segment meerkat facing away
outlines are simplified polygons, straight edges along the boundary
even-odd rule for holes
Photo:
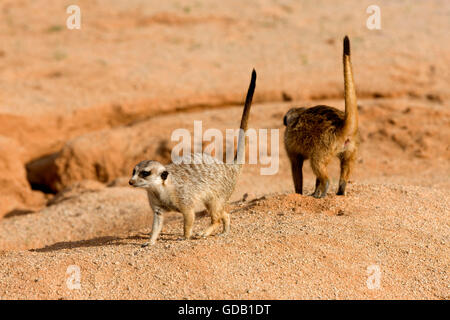
[[[340,180],[337,195],[345,195],[347,182],[353,168],[359,144],[358,119],[357,103],[350,57],[350,42],[346,35],[343,42],[344,83],[345,89],[345,113],[333,107],[320,105],[309,108],[291,108],[284,117],[284,124],[286,128],[284,138],[285,148],[289,156],[296,193],[302,194],[303,184],[302,168],[304,160],[309,159],[313,171],[316,176],[316,183],[315,190],[312,196],[319,198],[325,197],[329,186],[329,180],[327,170],[327,166],[334,155],[340,159]]]
[[[235,187],[245,156],[246,141],[245,136],[256,80],[256,72],[253,70],[242,116],[237,149],[233,163],[228,164],[206,154],[198,154],[184,155],[180,164],[171,163],[165,166],[158,162],[149,160],[140,162],[135,166],[129,184],[135,187],[146,188],[150,205],[154,213],[153,225],[150,240],[146,245],[155,243],[162,228],[164,211],[177,211],[182,213],[184,217],[184,238],[189,239],[192,235],[192,229],[195,218],[195,208],[198,204],[204,205],[211,216],[211,225],[199,235],[207,237],[223,222],[223,233],[228,233],[230,229],[230,216],[225,210],[225,206]]]

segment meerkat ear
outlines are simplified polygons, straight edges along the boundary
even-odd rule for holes
[[[161,174],[161,176],[162,180],[166,180],[169,173],[167,172],[169,171],[163,171]]]
[[[283,122],[284,126],[287,126],[287,116],[285,115],[283,119]]]

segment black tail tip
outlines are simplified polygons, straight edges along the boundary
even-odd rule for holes
[[[251,78],[252,76],[252,80],[255,80],[256,78],[256,72],[254,68],[253,67]]]
[[[344,45],[344,55],[348,55],[349,57],[350,53],[350,41],[347,35],[346,37],[345,35],[343,43]]]

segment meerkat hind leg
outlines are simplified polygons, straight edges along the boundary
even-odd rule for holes
[[[203,237],[207,237],[209,236],[220,226],[221,210],[217,210],[216,208],[211,208],[207,210],[210,212],[211,218],[211,224],[202,232],[200,232],[198,236]]]
[[[345,152],[339,155],[340,161],[340,175],[339,186],[338,190],[336,194],[339,195],[345,195],[346,193],[346,187],[348,179],[353,168],[353,167],[355,160],[355,152],[351,153],[349,152]]]
[[[311,166],[313,171],[317,178],[316,183],[316,189],[312,196],[316,198],[322,198],[326,196],[329,186],[329,180],[327,172],[327,168],[326,168],[328,161],[319,161],[311,160]],[[319,183],[317,184],[317,179]]]
[[[222,213],[222,220],[221,218],[223,225],[223,230],[221,234],[223,235],[227,235],[230,231],[230,214],[228,212],[224,211]]]
[[[320,181],[317,177],[316,179],[314,192],[310,195],[312,196],[317,193],[319,192],[318,189],[318,188],[320,184]]]

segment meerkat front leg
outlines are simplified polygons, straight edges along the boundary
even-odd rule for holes
[[[298,154],[290,156],[291,168],[296,193],[301,194],[303,193],[303,177],[302,170],[304,159],[302,155]]]
[[[316,183],[316,189],[312,196],[316,198],[322,198],[326,196],[329,186],[329,180],[327,172],[327,168],[328,161],[312,159],[311,160],[311,166],[313,171],[317,178]],[[317,185],[317,179],[319,183]]]
[[[187,240],[191,238],[192,234],[193,225],[195,220],[195,213],[194,209],[189,208],[188,210],[187,208],[183,210],[182,213],[184,217],[184,238]]]
[[[227,235],[230,231],[230,214],[228,212],[224,211],[223,210],[222,214],[223,230],[222,235]]]
[[[345,195],[346,193],[346,188],[347,182],[354,165],[354,163],[356,159],[356,152],[345,152],[339,155],[340,161],[340,171],[341,169],[340,176],[339,187],[337,193],[337,195]]]
[[[163,223],[163,212],[164,211],[159,208],[153,208],[154,213],[152,230],[151,233],[150,237],[150,241],[144,244],[143,247],[150,245],[154,245],[162,229]]]

